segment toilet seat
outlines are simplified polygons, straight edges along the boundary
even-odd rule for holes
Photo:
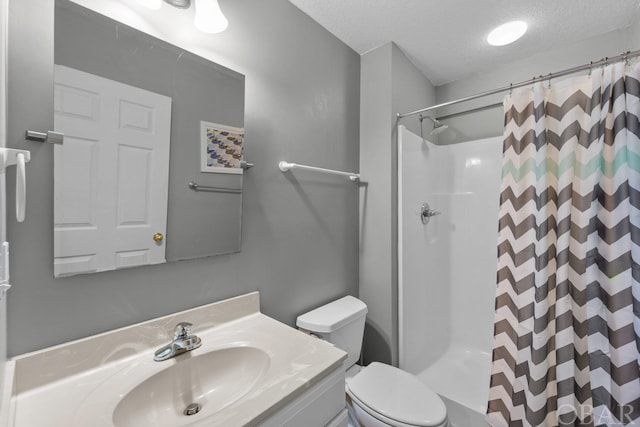
[[[440,397],[411,374],[389,365],[373,362],[352,378],[348,380],[346,389],[350,398],[371,416],[392,426],[403,427],[426,427],[445,426],[447,419],[446,408]]]

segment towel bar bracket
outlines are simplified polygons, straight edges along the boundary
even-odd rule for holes
[[[64,140],[64,133],[60,132],[52,131],[42,132],[27,130],[25,133],[25,139],[27,140],[41,142],[47,142],[55,144],[63,144]]]

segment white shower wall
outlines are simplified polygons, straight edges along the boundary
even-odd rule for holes
[[[418,376],[444,398],[479,414],[485,412],[489,381],[496,275],[496,255],[502,142],[500,137],[442,146],[433,144],[399,126],[399,187],[398,191],[399,221],[399,353],[400,367]],[[423,225],[420,219],[420,206],[425,202],[441,214],[431,218],[429,224]],[[458,421],[461,427],[472,420]]]

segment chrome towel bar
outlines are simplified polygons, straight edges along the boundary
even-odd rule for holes
[[[188,184],[189,188],[195,191],[201,190],[208,191],[216,191],[234,193],[242,193],[243,189],[237,189],[221,187],[207,186],[198,184],[192,181],[191,180]]]

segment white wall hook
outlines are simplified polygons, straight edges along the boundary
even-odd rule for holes
[[[26,199],[26,165],[30,160],[30,151],[15,149],[0,147],[0,170],[4,171],[8,166],[17,165],[16,178],[16,217],[18,222],[23,222],[25,217]]]
[[[3,171],[6,167],[18,164],[17,163],[17,154],[23,154],[26,163],[30,161],[30,152],[27,150],[23,150],[15,149],[0,147],[0,167]]]

